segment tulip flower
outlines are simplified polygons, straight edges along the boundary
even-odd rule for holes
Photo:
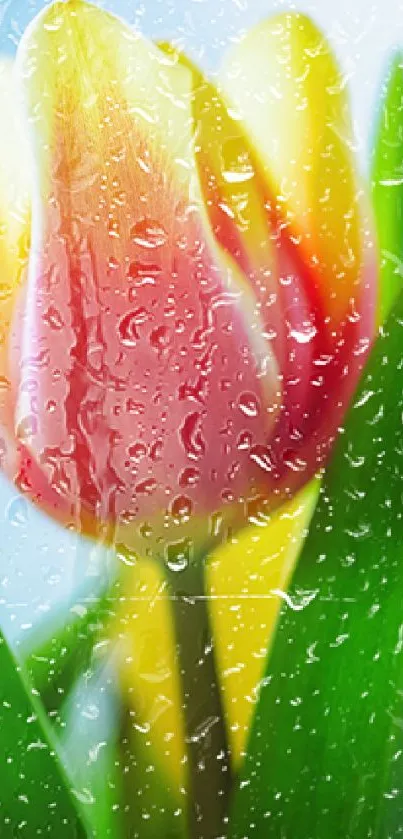
[[[236,52],[224,76],[238,114],[229,109],[216,91],[181,61],[145,41],[112,16],[80,1],[50,6],[30,27],[21,44],[18,68],[25,92],[25,116],[34,170],[32,241],[27,282],[14,324],[11,369],[14,402],[13,429],[23,452],[22,476],[38,499],[91,526],[134,529],[131,522],[153,521],[161,512],[172,517],[203,517],[260,494],[274,497],[303,483],[322,465],[364,359],[373,330],[373,287],[366,249],[362,191],[353,169],[343,89],[329,50],[319,42],[322,79],[311,73],[301,82],[305,51],[319,39],[315,29],[297,15],[269,24],[249,36]],[[279,142],[287,131],[288,101],[297,111],[295,137]],[[276,67],[264,66],[273,41]],[[276,132],[267,122],[275,117]]]
[[[3,364],[11,388],[2,417],[8,439],[14,439],[15,453],[5,460],[7,471],[20,489],[66,525],[162,562],[176,606],[175,625],[185,671],[192,673],[187,692],[194,717],[187,724],[188,745],[209,738],[214,742],[210,781],[221,793],[230,771],[225,733],[199,732],[215,689],[211,655],[200,667],[200,648],[189,635],[189,619],[199,629],[205,619],[198,556],[249,521],[259,519],[291,496],[323,467],[366,358],[374,330],[375,283],[366,200],[355,168],[345,89],[329,47],[311,22],[298,14],[281,15],[257,27],[231,51],[218,90],[173,48],[151,44],[112,15],[80,0],[53,3],[38,16],[23,37],[15,70],[22,92],[22,130],[28,139],[32,181],[30,243],[27,272],[17,297]],[[207,825],[210,797],[197,775],[201,759],[196,747],[189,771],[196,803],[193,830],[201,812]],[[196,597],[192,613],[179,593]]]

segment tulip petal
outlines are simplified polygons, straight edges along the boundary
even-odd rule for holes
[[[230,52],[222,74],[224,87],[245,123],[268,182],[269,197],[279,208],[291,233],[315,277],[316,288],[331,331],[344,318],[352,294],[358,293],[357,284],[362,268],[361,189],[355,173],[353,159],[353,144],[346,91],[346,78],[342,76],[324,36],[308,18],[298,13],[282,13],[254,27]]]
[[[260,311],[263,334],[269,336],[284,381],[291,376],[293,380],[293,395],[287,408],[291,423],[302,413],[309,394],[309,373],[318,341],[309,336],[309,330],[313,330],[317,305],[315,288],[289,236],[285,233],[283,220],[267,207],[267,180],[243,123],[222,91],[206,78],[187,56],[174,50],[170,45],[164,45],[165,52],[191,71],[193,86],[192,109],[196,138],[196,160],[202,193],[213,232],[221,246],[235,260],[251,286]],[[300,340],[300,334],[305,332],[311,340]]]
[[[25,89],[36,175],[31,254],[21,353],[17,433],[60,497],[69,499],[71,517],[94,518],[113,530],[116,522],[149,517],[171,505],[198,513],[222,507],[265,478],[239,441],[247,436],[262,445],[275,422],[279,399],[279,375],[269,338],[264,334],[253,288],[230,255],[217,245],[205,214],[194,157],[193,88],[191,74],[114,17],[80,0],[49,6],[32,24],[20,45],[19,66]]]
[[[311,474],[325,462],[366,358],[375,329],[376,270],[367,205],[354,165],[352,136],[344,81],[325,39],[310,20],[298,13],[285,13],[265,21],[253,29],[231,51],[222,73],[223,86],[246,129],[265,180],[268,217],[277,222],[283,249],[289,261],[289,271],[281,274],[284,287],[284,309],[289,330],[288,339],[293,339],[284,373],[283,410],[270,451],[291,490],[301,484],[293,473]]]
[[[175,651],[174,629],[169,601],[166,595],[163,573],[159,566],[151,561],[143,560],[128,576],[124,600],[117,616],[116,627],[116,637],[120,639],[118,647],[121,664],[119,671],[124,692],[137,715],[145,733],[144,740],[152,751],[149,763],[157,762],[178,799],[186,784],[185,737],[181,703],[181,691]]]
[[[188,57],[169,44],[163,43],[158,46],[178,64],[188,69],[192,80],[192,115],[196,140],[195,157],[202,195],[213,232],[221,247],[235,260],[253,288],[255,297],[260,307],[263,328],[270,337],[278,364],[282,369],[285,359],[284,325],[281,310],[282,299],[278,283],[281,256],[269,229],[264,197],[264,184],[254,163],[253,151],[241,121],[235,118],[230,106],[219,89],[200,70]]]
[[[202,191],[213,230],[220,244],[232,254],[253,287],[261,308],[266,333],[270,335],[282,375],[282,410],[274,442],[263,448],[262,454],[272,465],[272,472],[282,473],[290,493],[301,483],[301,473],[310,474],[325,461],[331,441],[353,390],[374,330],[374,260],[362,195],[358,195],[354,207],[357,232],[357,249],[354,281],[350,285],[336,322],[321,291],[324,281],[333,285],[333,267],[328,260],[318,280],[318,266],[312,263],[291,224],[289,206],[273,198],[274,182],[262,156],[271,147],[264,139],[264,148],[257,147],[254,126],[240,107],[236,113],[225,94],[204,78],[186,57],[165,46],[167,52],[192,71],[194,89],[193,112],[197,137],[196,158]],[[358,188],[354,174],[352,153],[346,148],[346,189],[342,183],[343,201],[356,200],[351,187]],[[339,229],[329,230],[334,218],[339,217],[340,202],[329,194],[329,206],[326,210],[328,229],[322,224],[322,233],[334,238]],[[282,123],[278,137],[276,123],[270,134],[273,143],[280,142],[282,127],[292,136],[294,116],[290,116],[290,127]],[[330,156],[330,174],[335,181],[342,143],[339,138],[334,164]],[[308,109],[312,121],[317,105],[313,89]],[[311,132],[316,143],[314,153],[319,152],[315,129],[321,134],[322,128],[312,123]],[[315,228],[315,198],[308,214]],[[304,195],[307,201],[313,187],[308,179]],[[260,106],[255,117],[259,130],[262,110]],[[295,200],[300,200],[298,178],[295,184]],[[330,297],[336,300],[337,294],[331,288]],[[286,73],[280,78],[283,85],[287,80]],[[248,106],[254,97],[248,94]],[[306,177],[302,168],[299,179]]]
[[[211,611],[216,653],[221,676],[231,747],[231,753],[235,766],[239,766],[242,760],[265,666],[267,654],[274,633],[283,599],[301,549],[318,496],[319,481],[312,481],[294,499],[278,509],[269,521],[261,520],[260,525],[247,528],[229,544],[214,553],[210,558],[208,568],[208,585],[211,598]]]
[[[242,122],[221,91],[198,70],[186,56],[167,45],[162,45],[169,56],[191,71],[193,84],[192,110],[196,137],[196,160],[202,193],[213,232],[221,247],[235,260],[252,287],[260,313],[263,334],[269,336],[282,376],[281,386],[282,416],[277,416],[281,430],[276,436],[278,447],[257,446],[254,454],[261,467],[264,459],[271,475],[266,475],[266,487],[273,490],[273,472],[284,473],[283,455],[290,455],[290,441],[301,424],[301,417],[315,417],[317,402],[321,401],[320,411],[323,415],[323,396],[316,384],[318,376],[315,364],[321,356],[328,356],[333,363],[336,354],[329,338],[328,328],[319,315],[319,306],[313,278],[301,258],[283,219],[267,205],[267,179]],[[291,493],[296,482],[295,477],[287,483],[287,490]],[[304,460],[300,459],[297,471],[303,469]],[[311,463],[309,467],[311,474],[316,465]]]
[[[27,260],[27,250],[29,227],[29,199],[30,195],[28,154],[17,106],[17,89],[12,61],[5,59],[0,60],[0,111],[2,115],[2,128],[0,132],[0,260],[1,267],[0,288],[0,416],[2,443],[1,459],[13,459],[12,428],[12,401],[9,353],[10,349],[10,327],[17,299],[24,279]]]

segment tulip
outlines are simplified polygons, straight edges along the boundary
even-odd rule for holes
[[[281,15],[260,25],[231,50],[218,90],[174,48],[150,44],[115,17],[81,0],[48,6],[29,27],[20,44],[16,70],[22,91],[23,130],[29,141],[32,180],[30,246],[26,276],[19,294],[2,363],[11,388],[1,420],[15,447],[4,468],[20,488],[65,525],[162,562],[175,605],[175,625],[184,681],[188,672],[186,720],[192,790],[197,803],[192,818],[193,836],[213,835],[225,818],[225,802],[213,826],[210,795],[200,779],[197,737],[212,740],[209,781],[222,795],[230,770],[225,731],[194,735],[219,699],[211,654],[204,655],[189,634],[189,619],[195,632],[206,623],[201,555],[248,521],[263,519],[323,468],[367,355],[374,332],[375,282],[366,199],[355,166],[345,89],[329,47],[311,22],[298,14]],[[189,614],[188,597],[198,596]]]
[[[362,366],[373,330],[373,281],[368,258],[362,191],[353,167],[344,92],[332,57],[313,26],[297,15],[270,21],[247,37],[228,64],[224,79],[237,113],[188,64],[144,41],[117,19],[91,5],[76,1],[50,6],[29,28],[20,47],[18,70],[24,87],[26,123],[34,169],[32,240],[24,298],[15,321],[11,363],[14,403],[13,430],[22,452],[21,472],[34,497],[68,519],[121,532],[134,529],[132,522],[156,521],[157,516],[201,518],[262,494],[275,502],[308,479],[323,463]],[[284,142],[289,114],[288,102],[297,109],[295,133]],[[306,66],[307,79],[301,79],[306,53],[315,44],[318,52]]]

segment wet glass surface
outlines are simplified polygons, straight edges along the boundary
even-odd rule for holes
[[[403,20],[394,3],[285,3],[190,0],[139,4],[110,0],[93,5],[80,0],[48,4],[0,1],[0,532],[0,612],[2,683],[0,690],[0,837],[67,836],[155,839],[394,837],[403,832],[401,715],[402,629],[400,598],[402,431],[401,299],[403,176],[403,65],[393,46],[403,41]]]

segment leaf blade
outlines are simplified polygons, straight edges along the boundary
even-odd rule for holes
[[[86,833],[79,809],[74,801],[71,786],[55,752],[51,731],[38,699],[33,695],[27,679],[15,661],[4,637],[0,634],[0,756],[3,770],[0,811],[1,837],[10,839],[23,834],[33,836],[51,831],[62,839],[84,839]]]
[[[81,673],[90,666],[94,647],[102,639],[107,646],[106,627],[113,618],[115,601],[114,590],[118,590],[116,585],[93,597],[85,597],[77,600],[74,607],[75,611],[56,625],[49,621],[31,639],[20,650],[20,657],[31,681],[37,690],[46,709],[54,711],[58,710]]]
[[[397,52],[393,57],[386,80],[374,141],[372,160],[372,192],[381,261],[380,266],[379,319],[381,323],[385,320],[402,287],[403,265],[403,52]]]
[[[403,819],[403,803],[395,777],[401,771],[403,670],[403,531],[400,512],[403,480],[403,364],[401,359],[403,302],[402,294],[374,349],[323,484],[320,500],[284,606],[261,692],[240,784],[234,798],[230,839],[250,838],[315,839],[320,836],[383,839],[394,834]]]

